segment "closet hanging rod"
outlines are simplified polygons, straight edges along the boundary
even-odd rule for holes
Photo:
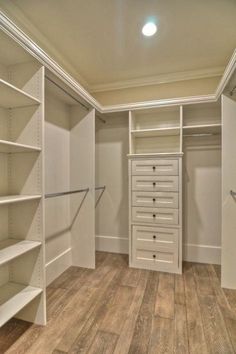
[[[73,190],[71,191],[61,192],[55,193],[45,194],[45,198],[47,198],[45,199],[50,198],[62,196],[73,194],[85,192],[88,193],[89,189],[90,188],[86,188],[86,189]]]
[[[214,136],[221,135],[218,133],[196,133],[194,134],[184,134],[183,137],[203,137]]]
[[[235,89],[236,91],[236,86],[235,86],[231,89],[230,94],[230,96],[233,96]]]
[[[82,106],[84,108],[88,111],[89,111],[89,107],[88,107],[84,104],[81,102],[67,91],[53,80],[47,76],[44,77],[53,84],[67,95]]]
[[[101,122],[105,124],[106,122],[106,120],[105,120],[96,114],[95,117],[96,118],[100,120]]]
[[[99,187],[95,187],[95,190],[102,190],[106,188],[106,186],[103,186]]]

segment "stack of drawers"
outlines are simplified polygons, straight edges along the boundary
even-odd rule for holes
[[[180,272],[179,265],[179,254],[180,214],[179,210],[180,202],[180,196],[179,189],[180,173],[179,158],[174,159],[139,159],[131,160],[130,170],[131,194],[130,212],[131,220],[131,266],[149,269],[172,272]]]

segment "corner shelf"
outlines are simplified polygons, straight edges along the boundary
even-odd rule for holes
[[[33,200],[40,199],[41,197],[41,195],[9,195],[7,196],[0,196],[0,205],[15,203],[20,202]]]
[[[215,124],[207,124],[199,125],[183,126],[183,133],[186,133],[190,135],[193,134],[220,134],[221,130],[221,124],[219,123]]]
[[[168,127],[164,128],[146,129],[138,129],[132,130],[130,131],[133,136],[136,137],[148,137],[167,136],[171,136],[180,135],[180,127]]]
[[[12,260],[36,248],[40,246],[41,246],[41,242],[28,240],[27,240],[5,239],[7,240],[0,241],[0,266],[11,261]]]
[[[36,105],[40,104],[40,101],[22,90],[19,89],[7,82],[1,79],[0,80],[0,93],[1,91],[0,100],[0,107],[5,108],[14,108],[28,106]]]
[[[40,294],[44,291],[39,288],[34,287],[21,284],[10,282],[0,287],[0,327],[2,326],[33,300]]]
[[[36,152],[40,152],[41,150],[41,148],[33,146],[22,144],[4,140],[0,140],[0,153],[14,153],[27,152],[31,152],[35,151]]]

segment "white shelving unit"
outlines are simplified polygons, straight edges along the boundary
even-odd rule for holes
[[[165,128],[149,129],[143,129],[131,130],[131,135],[134,137],[141,137],[139,138],[146,137],[150,137],[167,136],[171,136],[180,135],[180,127],[169,127]]]
[[[183,134],[189,135],[194,134],[220,134],[221,132],[221,124],[219,123],[215,124],[207,124],[197,125],[183,126]]]
[[[0,44],[4,43],[4,53],[0,53],[0,224],[0,326],[4,325],[11,317],[16,316],[21,319],[39,324],[46,324],[45,288],[44,211],[43,155],[44,97],[44,69],[16,43],[1,31],[0,36]]]
[[[0,327],[2,326],[9,320],[16,315],[29,304],[39,295],[42,294],[42,289],[30,286],[23,285],[16,283],[10,282],[3,285],[0,289]]]
[[[7,239],[0,242],[0,266],[11,261],[12,260],[40,246],[41,246],[42,243],[37,241],[25,240],[9,239]]]

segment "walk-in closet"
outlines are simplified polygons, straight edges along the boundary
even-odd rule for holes
[[[82,2],[50,0],[46,3],[26,0],[5,2],[0,0],[0,354],[76,354],[162,354],[236,354],[236,173],[236,29],[231,23],[236,15],[236,5],[230,0],[222,2],[198,2],[183,0],[177,5],[152,1],[115,3],[107,0]],[[197,31],[196,16],[201,24]]]

